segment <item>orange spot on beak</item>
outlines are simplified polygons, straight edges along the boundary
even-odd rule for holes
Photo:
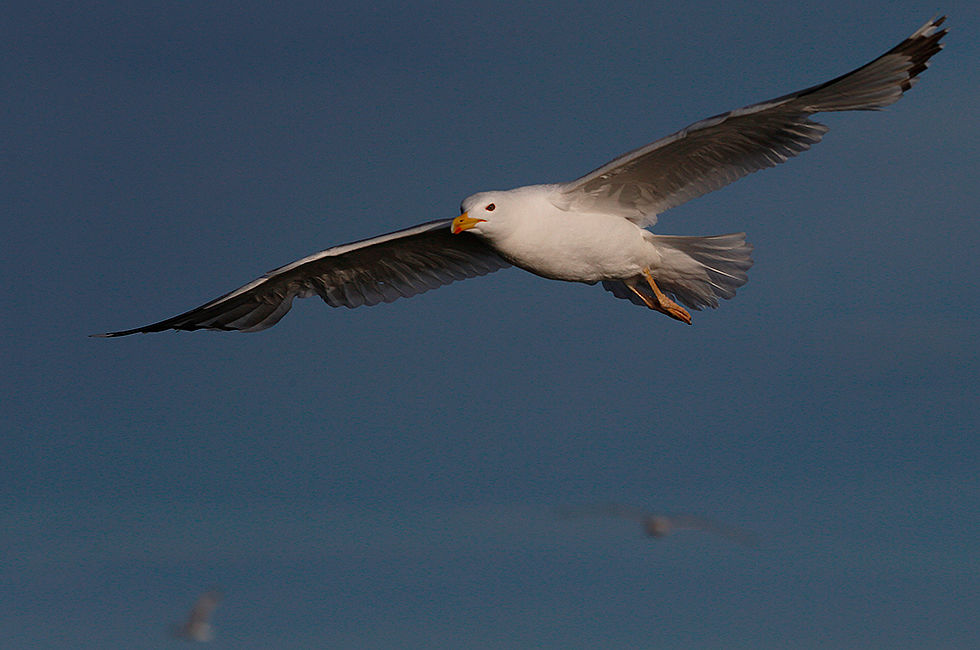
[[[459,233],[472,228],[478,224],[487,220],[473,218],[469,217],[467,212],[454,219],[451,228],[453,234],[459,234]]]

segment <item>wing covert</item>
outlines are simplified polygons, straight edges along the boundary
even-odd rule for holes
[[[185,313],[144,327],[92,336],[113,337],[169,330],[236,330],[246,332],[260,331],[275,325],[290,309],[294,298],[318,295],[331,307],[348,307],[369,306],[413,296],[458,280],[484,275],[509,266],[495,251],[478,236],[466,233],[452,234],[450,228],[451,220],[437,220],[385,235],[324,250],[272,271],[238,289]]]
[[[946,17],[942,17],[929,22],[893,49],[868,64],[828,82],[788,95],[702,120],[658,141],[622,155],[584,176],[563,186],[558,200],[563,207],[613,212],[643,225],[654,225],[659,213],[722,187],[753,172],[774,166],[805,151],[821,140],[829,128],[808,118],[818,112],[853,110],[876,110],[896,102],[917,80],[917,76],[928,67],[928,60],[942,48],[940,41],[947,31],[938,29]]]

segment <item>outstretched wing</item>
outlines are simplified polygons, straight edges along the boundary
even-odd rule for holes
[[[755,546],[757,542],[755,535],[747,531],[719,522],[715,520],[686,513],[671,513],[664,516],[672,529],[704,531],[746,546]]]
[[[611,502],[607,503],[563,507],[557,510],[557,515],[562,518],[617,517],[636,520],[641,520],[654,514],[647,510],[626,504]]]
[[[833,80],[795,93],[702,120],[672,135],[623,155],[582,177],[563,186],[556,202],[565,207],[613,212],[643,225],[654,225],[659,213],[729,184],[753,172],[774,166],[805,151],[820,140],[829,128],[808,118],[817,112],[880,109],[899,100],[927,67],[929,59],[943,48],[940,42],[947,30],[937,30],[946,18],[942,17],[929,22],[890,51],[866,65]]]
[[[330,248],[269,272],[248,284],[195,309],[169,319],[143,327],[92,336],[113,337],[169,330],[237,330],[245,332],[261,331],[275,325],[290,309],[294,298],[318,295],[330,306],[358,307],[410,297],[455,281],[487,274],[509,266],[480,238],[469,233],[451,234],[451,220],[438,220],[370,239]]]

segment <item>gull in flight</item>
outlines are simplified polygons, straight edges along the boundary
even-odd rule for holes
[[[821,140],[829,128],[809,118],[819,112],[881,109],[899,100],[942,47],[944,17],[932,20],[879,58],[845,75],[801,91],[702,120],[660,140],[626,153],[574,181],[473,194],[462,202],[460,217],[429,222],[377,237],[330,248],[271,271],[244,286],[183,314],[143,327],[93,336],[112,337],[169,330],[235,330],[252,333],[272,327],[288,312],[294,299],[318,295],[330,306],[358,307],[410,297],[452,282],[484,275],[512,265],[547,279],[599,284],[613,295],[690,324],[689,309],[716,308],[720,298],[729,299],[747,282],[752,250],[743,233],[701,237],[657,235],[648,230],[662,212],[800,154]]]
[[[734,542],[748,546],[754,546],[756,542],[754,535],[747,532],[710,519],[684,513],[655,513],[628,505],[612,503],[603,505],[566,508],[558,511],[561,518],[596,517],[617,517],[638,521],[647,535],[654,538],[661,538],[677,530],[691,530],[707,532]]]
[[[175,625],[172,631],[174,637],[193,641],[205,642],[214,639],[214,630],[209,621],[223,596],[219,589],[212,587],[203,593],[198,599],[191,610],[185,622],[181,625]]]

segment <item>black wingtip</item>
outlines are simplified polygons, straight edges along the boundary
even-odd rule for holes
[[[900,85],[903,93],[909,90],[917,81],[918,76],[928,68],[930,59],[944,48],[944,44],[940,41],[948,34],[948,28],[938,29],[946,20],[946,15],[930,21],[914,34],[892,51],[902,51],[911,58],[912,65],[908,72],[908,79]]]
[[[92,334],[88,336],[91,338],[112,338],[124,336],[145,331],[141,329],[135,329],[133,330],[122,331],[116,332],[102,333]]]
[[[88,336],[91,338],[114,338],[144,333],[159,332],[169,328],[160,328],[155,325],[151,325],[149,326],[127,330],[112,332],[92,334]]]

